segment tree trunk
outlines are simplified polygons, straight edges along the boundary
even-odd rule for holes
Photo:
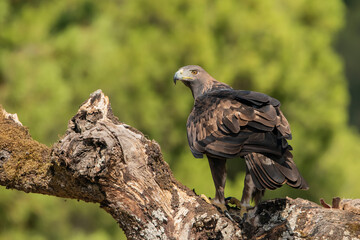
[[[147,139],[142,133],[132,127],[121,122],[113,115],[108,98],[98,89],[83,103],[75,116],[70,120],[65,134],[51,149],[33,140],[26,129],[20,122],[15,114],[9,114],[0,107],[0,184],[4,186],[22,191],[45,194],[97,203],[117,221],[129,239],[285,239],[306,239],[310,238],[329,239],[360,239],[360,200],[342,200],[337,202],[335,208],[325,208],[306,200],[289,198],[266,201],[250,211],[244,218],[239,216],[239,210],[232,208],[225,214],[204,200],[175,179],[168,165],[163,159],[159,145],[155,141]]]

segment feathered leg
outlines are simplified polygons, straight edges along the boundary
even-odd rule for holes
[[[255,184],[249,171],[246,168],[246,174],[245,178],[244,183],[243,193],[241,201],[241,205],[246,207],[250,207],[250,201],[253,199],[256,205],[260,202],[262,197],[263,197],[265,190],[266,189],[261,190],[256,188]]]
[[[260,201],[263,196],[265,191],[265,189],[261,190],[256,188],[255,184],[249,171],[247,167],[246,170],[246,174],[244,182],[243,194],[240,202],[237,198],[235,198],[231,197],[227,198],[228,203],[230,203],[236,205],[239,209],[240,207],[240,215],[242,216],[246,213],[249,208],[251,208],[250,203],[251,200],[254,200],[256,206]]]
[[[208,156],[208,159],[215,187],[216,192],[214,200],[211,202],[225,205],[224,191],[226,180],[226,159],[213,158],[213,157]]]

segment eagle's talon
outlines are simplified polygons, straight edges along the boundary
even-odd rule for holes
[[[210,204],[212,204],[211,200],[206,196],[207,195],[202,194],[199,196],[206,202]]]
[[[227,211],[227,209],[226,205],[219,202],[218,200],[214,199],[210,199],[206,196],[203,194],[200,195],[200,196],[202,199],[208,203],[213,205],[218,208],[223,212]]]
[[[217,208],[221,210],[221,212],[225,214],[225,216],[227,216],[231,221],[235,222],[235,221],[231,216],[226,206],[226,202],[225,204],[220,203],[218,200],[214,199],[210,199],[211,204]]]
[[[254,208],[252,207],[251,206],[247,204],[242,204],[237,198],[231,197],[229,197],[224,200],[226,200],[226,204],[230,204],[235,205],[239,210],[240,208],[240,215],[241,217],[245,217],[245,216],[248,212],[249,209]]]
[[[230,204],[234,205],[238,208],[241,209],[241,203],[237,198],[233,197],[227,197],[225,200],[226,204]]]
[[[246,218],[248,211],[248,209],[252,208],[250,205],[242,204],[241,203],[239,200],[233,197],[229,197],[225,199],[225,204],[220,203],[218,200],[214,199],[209,199],[206,195],[202,194],[199,196],[206,202],[213,205],[214,206],[228,217],[231,221],[236,222],[231,216],[227,208],[227,206],[229,203],[234,205],[238,208],[240,209],[240,215],[244,221],[245,217]]]
[[[213,205],[218,208],[223,212],[225,212],[223,213],[227,212],[227,208],[225,204],[222,204],[218,201],[214,199],[210,199],[206,196],[203,194],[200,195],[200,196],[202,199],[208,203]]]
[[[227,208],[226,205],[219,202],[214,199],[211,199],[210,201],[212,205],[213,205],[218,208],[223,212],[225,212],[223,213],[227,212]]]
[[[244,218],[248,213],[248,209],[250,208],[244,205],[241,205],[240,210],[240,216]]]

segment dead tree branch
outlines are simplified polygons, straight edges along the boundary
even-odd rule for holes
[[[360,238],[360,200],[342,200],[337,205],[337,209],[325,208],[303,199],[278,199],[265,202],[249,212],[246,218],[242,220],[237,209],[229,209],[232,220],[213,206],[205,201],[175,179],[168,165],[163,159],[159,145],[155,141],[147,139],[142,133],[132,127],[121,122],[113,115],[108,97],[99,90],[92,94],[88,100],[82,104],[77,113],[69,122],[65,135],[51,148],[37,142],[31,138],[28,131],[20,122],[15,114],[9,114],[0,107],[0,185],[26,192],[45,194],[97,203],[117,221],[129,239],[292,239],[301,239],[314,238],[325,239]]]

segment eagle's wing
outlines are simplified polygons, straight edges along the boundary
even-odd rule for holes
[[[285,183],[295,188],[307,189],[308,185],[299,173],[290,153],[291,148],[286,139],[291,139],[291,132],[288,122],[280,110],[280,101],[261,93],[235,90],[223,90],[210,93],[196,99],[194,107],[188,119],[187,126],[188,139],[191,150],[195,157],[201,157],[205,154],[212,157],[221,158],[233,158],[239,156],[244,156],[246,161],[247,169],[257,189],[262,190],[267,188],[274,189],[279,187]]]
[[[286,119],[279,108],[280,104],[279,101],[264,94],[250,91],[232,90],[233,89],[210,92],[196,99],[194,107],[188,119],[187,126],[188,139],[191,150],[195,157],[202,157],[202,154],[212,155],[215,157],[230,158],[238,156],[243,156],[249,153],[254,152],[278,156],[282,155],[284,150],[288,147],[286,139],[291,139],[291,133],[289,125]]]

